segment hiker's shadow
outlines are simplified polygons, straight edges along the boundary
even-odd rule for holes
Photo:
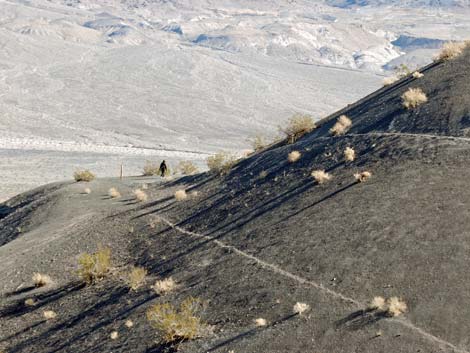
[[[371,308],[355,311],[344,318],[335,322],[336,329],[343,329],[347,330],[354,331],[362,329],[367,326],[371,325],[385,318],[389,317],[387,311],[379,310]]]

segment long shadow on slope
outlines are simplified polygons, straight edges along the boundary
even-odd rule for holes
[[[242,339],[253,336],[257,333],[283,323],[299,315],[298,313],[293,313],[281,318],[278,320],[268,325],[262,327],[258,327],[250,329],[235,336],[223,341],[208,349],[207,352],[212,352],[229,344]]]
[[[36,310],[40,308],[45,305],[58,300],[74,292],[79,290],[85,286],[85,284],[80,282],[73,282],[61,287],[51,290],[47,292],[34,295],[30,298],[35,301],[35,305],[25,305],[24,299],[15,301],[13,304],[8,305],[4,308],[0,308],[0,318],[16,317]]]
[[[352,331],[363,329],[365,327],[375,323],[383,319],[388,317],[387,311],[377,310],[378,309],[367,308],[369,309],[360,310],[352,313],[346,317],[336,322],[335,325],[337,329],[344,329]]]
[[[73,345],[99,329],[127,316],[129,312],[138,308],[144,305],[158,296],[154,293],[144,292],[140,293],[137,298],[133,298],[135,302],[122,301],[122,298],[126,296],[129,292],[128,287],[120,287],[113,290],[105,290],[104,298],[85,310],[81,311],[76,315],[54,326],[34,337],[29,338],[19,343],[8,351],[11,352],[19,352],[29,346],[46,345],[50,342],[59,342],[59,345],[50,347],[49,353],[60,352],[65,348]],[[67,338],[65,333],[60,340],[52,340],[51,337],[58,334],[62,335],[62,332],[75,332],[71,329],[78,325],[85,325],[85,328],[74,331],[78,333]],[[122,309],[116,312],[111,307],[117,304],[122,304]],[[94,350],[88,347],[82,352],[93,352]],[[92,325],[87,322],[88,319],[94,320]],[[80,352],[77,348],[75,352]],[[95,321],[96,317],[99,320]]]

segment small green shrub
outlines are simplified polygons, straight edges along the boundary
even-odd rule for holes
[[[131,271],[128,273],[127,278],[127,283],[130,288],[135,291],[136,290],[142,286],[145,282],[147,274],[147,270],[145,268],[139,267],[133,267]]]
[[[86,253],[81,254],[78,260],[79,267],[78,272],[79,277],[88,284],[92,284],[97,280],[104,278],[109,272],[111,265],[111,249],[107,248],[103,248],[99,247],[98,251],[92,254]]]
[[[199,316],[203,308],[203,303],[198,299],[190,297],[183,301],[178,309],[169,303],[159,304],[154,305],[147,310],[146,315],[147,319],[160,336],[164,342],[169,343],[178,342],[184,340],[190,340],[202,336],[206,326],[202,322]]]
[[[261,150],[266,147],[267,144],[263,136],[259,135],[256,135],[253,139],[249,140],[254,152],[257,152]]]
[[[91,171],[87,170],[79,170],[74,173],[74,177],[75,181],[80,182],[80,181],[89,182],[96,178],[95,177],[95,176]]]

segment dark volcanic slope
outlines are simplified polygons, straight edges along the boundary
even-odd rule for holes
[[[292,145],[281,143],[240,162],[227,176],[199,175],[164,184],[154,183],[149,189],[150,201],[135,205],[129,197],[132,189],[144,182],[139,179],[93,181],[91,195],[81,194],[83,184],[69,184],[47,191],[49,217],[44,217],[43,205],[27,213],[30,227],[19,233],[2,233],[11,220],[16,223],[15,214],[22,211],[30,196],[22,196],[3,208],[8,215],[1,219],[0,276],[3,285],[0,314],[0,344],[9,352],[167,352],[172,350],[155,343],[156,335],[145,319],[145,311],[151,303],[164,302],[178,303],[190,296],[200,297],[209,303],[203,319],[214,327],[214,334],[180,345],[180,352],[262,353],[301,352],[470,352],[470,274],[468,270],[470,242],[470,139],[466,138],[470,107],[470,52],[454,61],[429,65],[421,79],[405,79],[393,86],[381,90],[323,121],[317,130]],[[111,277],[90,288],[80,285],[73,271],[78,253],[95,248],[98,242],[112,247],[116,269]],[[408,312],[399,318],[387,318],[362,311],[375,295],[384,297],[399,296],[407,302]],[[127,289],[121,277],[126,267],[135,263],[149,270],[149,283],[135,293]],[[429,102],[411,111],[402,109],[400,95],[410,87],[420,87],[428,94]],[[156,278],[172,276],[180,285],[174,293],[157,296],[149,287]],[[353,127],[346,136],[332,137],[328,132],[338,116],[345,113],[353,119]],[[51,288],[27,289],[33,271],[49,273],[56,282]],[[334,176],[330,182],[319,186],[309,175],[314,169],[325,169]],[[199,196],[177,203],[171,195],[180,188],[199,191]],[[292,316],[292,307],[297,302],[309,303],[311,311],[302,316]],[[364,169],[373,172],[372,178],[365,183],[355,183],[353,174]],[[123,193],[122,200],[108,200],[105,195],[110,186],[117,186]],[[342,154],[347,145],[355,149],[358,159],[346,164]],[[44,323],[41,314],[45,309],[57,311],[57,319]],[[303,157],[296,163],[287,163],[287,153],[299,150]],[[269,325],[257,328],[252,321],[264,317]],[[26,298],[35,298],[36,305],[28,308],[23,303]],[[131,330],[123,325],[129,318],[135,323]],[[118,330],[119,338],[112,340],[109,333]]]

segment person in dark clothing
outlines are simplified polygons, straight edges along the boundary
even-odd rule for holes
[[[161,177],[164,177],[168,169],[166,163],[164,159],[160,165],[159,170]]]

